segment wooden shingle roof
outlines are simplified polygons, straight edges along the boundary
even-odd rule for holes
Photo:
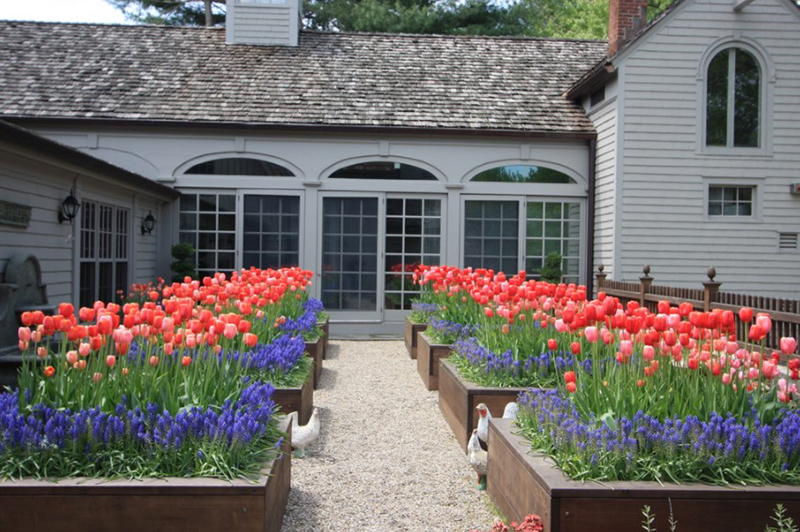
[[[580,134],[595,131],[580,106],[561,95],[605,55],[606,42],[518,38],[301,32],[299,47],[226,45],[224,30],[180,27],[67,24],[1,21],[0,30],[0,118],[94,119],[288,126],[325,126],[497,131],[529,133]]]

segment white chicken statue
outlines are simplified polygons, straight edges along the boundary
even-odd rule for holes
[[[306,425],[300,426],[298,420],[298,412],[290,412],[286,418],[291,420],[292,428],[291,442],[292,446],[295,450],[295,456],[301,458],[305,458],[305,449],[319,437],[320,431],[320,422],[318,409],[314,407],[310,420]]]
[[[518,406],[516,402],[509,402],[505,407],[503,415],[503,419],[515,420],[517,417]]]
[[[491,413],[488,408],[484,403],[479,403],[476,407],[477,413],[478,411],[477,433],[478,438],[483,442],[488,444],[488,440],[489,422],[491,421],[492,417]]]
[[[477,473],[478,475],[478,479],[477,490],[486,490],[486,476],[488,461],[488,453],[481,448],[480,441],[478,435],[478,429],[474,429],[468,443],[468,459],[470,464]]]

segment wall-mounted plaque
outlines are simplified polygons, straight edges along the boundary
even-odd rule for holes
[[[27,227],[30,223],[32,207],[8,202],[0,200],[0,224],[10,225],[20,227]]]

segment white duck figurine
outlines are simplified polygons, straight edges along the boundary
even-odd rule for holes
[[[509,402],[505,407],[503,415],[503,419],[515,420],[517,417],[518,406],[516,402]]]
[[[475,406],[478,413],[477,434],[478,438],[483,442],[488,444],[488,440],[489,422],[491,421],[492,417],[491,413],[488,408],[483,402]]]
[[[291,420],[292,428],[291,443],[293,448],[296,450],[295,455],[300,458],[305,457],[305,449],[319,437],[320,427],[319,413],[317,408],[314,408],[310,419],[306,425],[300,426],[298,420],[298,412],[292,412],[286,418]]]
[[[478,435],[478,429],[474,429],[468,443],[468,459],[470,464],[477,473],[478,475],[478,479],[477,490],[486,490],[486,476],[488,461],[488,453],[481,448],[480,441]]]

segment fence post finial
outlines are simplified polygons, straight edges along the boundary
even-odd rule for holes
[[[717,272],[713,266],[710,266],[707,271],[707,276],[709,280],[702,283],[704,287],[704,312],[710,312],[712,304],[716,303],[721,283],[714,281]]]
[[[597,283],[596,284],[598,291],[602,289],[604,283],[607,276],[604,272],[604,265],[600,264],[598,267],[598,272],[596,276]]]
[[[645,265],[642,270],[645,276],[640,277],[640,295],[639,302],[641,307],[645,307],[645,297],[654,279],[648,275],[651,270],[650,265]]]

